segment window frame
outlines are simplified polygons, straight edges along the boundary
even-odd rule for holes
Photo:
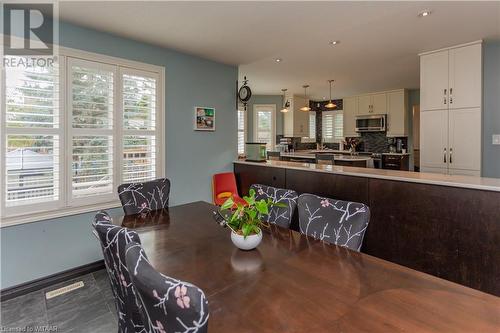
[[[332,115],[336,116],[341,114],[343,118],[343,110],[335,110],[333,111],[323,111],[322,114],[322,142],[327,143],[339,143],[344,140],[344,137],[338,138],[332,137],[334,138],[326,138],[325,136],[324,123],[325,125],[324,117],[329,116],[327,115]],[[335,134],[335,130],[333,127],[332,131],[333,135]],[[335,122],[336,121],[332,122],[335,123]]]
[[[275,148],[276,142],[276,104],[254,104],[253,107],[253,141],[258,143],[257,139],[258,129],[258,114],[257,110],[259,107],[266,108],[270,108],[271,116],[271,147],[267,150],[272,150]]]
[[[156,147],[156,178],[164,177],[166,173],[165,162],[166,150],[165,139],[165,116],[166,112],[165,103],[165,67],[96,53],[58,46],[59,76],[59,127],[48,129],[7,129],[5,112],[6,100],[6,76],[5,69],[0,66],[0,92],[1,96],[0,109],[0,160],[0,169],[4,170],[7,143],[6,136],[11,133],[52,133],[57,130],[59,134],[59,199],[52,202],[45,202],[37,204],[6,207],[5,202],[6,188],[5,171],[1,171],[0,182],[0,228],[20,224],[34,222],[89,212],[102,209],[109,209],[121,206],[116,190],[122,178],[122,162],[123,110],[121,94],[122,88],[122,72],[133,73],[140,75],[151,75],[157,78],[156,91],[157,90],[155,123]],[[68,80],[70,74],[68,63],[70,59],[81,60],[100,63],[114,67],[116,71],[116,80],[114,80],[114,109],[113,130],[113,185],[114,189],[112,195],[106,198],[101,196],[82,198],[72,200],[70,191],[72,183],[72,150],[70,138],[71,132],[71,112],[69,94],[71,90]],[[134,134],[140,135],[138,131],[134,130]]]

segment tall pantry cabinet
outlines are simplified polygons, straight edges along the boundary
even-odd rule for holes
[[[480,41],[420,54],[420,135],[421,171],[448,174],[456,174],[480,176],[481,172],[482,106],[482,43]]]

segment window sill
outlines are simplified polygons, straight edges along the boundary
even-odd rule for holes
[[[31,213],[7,217],[2,217],[0,223],[0,228],[8,227],[16,225],[38,222],[51,219],[66,217],[105,209],[109,209],[121,207],[121,203],[118,201],[114,201],[112,202],[102,203],[82,206],[65,208],[45,212]]]

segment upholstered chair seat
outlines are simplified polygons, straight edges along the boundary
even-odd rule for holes
[[[138,214],[168,208],[170,189],[170,181],[166,178],[162,178],[151,181],[140,183],[135,183],[123,184],[118,187],[118,193],[124,211],[126,215]]]
[[[203,291],[199,288],[189,283],[178,280],[164,275],[156,271],[150,263],[141,245],[137,243],[129,243],[126,249],[126,261],[130,271],[133,284],[142,305],[141,312],[144,321],[149,329],[148,332],[179,332],[202,333],[207,332],[209,313],[208,302]]]
[[[268,215],[264,216],[265,222],[272,223],[285,228],[289,228],[292,220],[293,215],[296,209],[297,203],[298,195],[295,191],[267,186],[259,184],[254,184],[249,188],[255,190],[256,194],[256,200],[268,200],[269,198],[274,202],[285,204],[287,207],[271,207]]]
[[[300,230],[302,233],[324,241],[349,248],[356,251],[360,251],[365,233],[370,219],[370,212],[369,207],[361,203],[338,200],[321,197],[311,194],[301,194],[298,200],[299,222]]]

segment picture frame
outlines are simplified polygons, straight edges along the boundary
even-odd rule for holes
[[[215,131],[215,108],[209,107],[202,107],[196,106],[194,109],[194,130],[199,131]]]

